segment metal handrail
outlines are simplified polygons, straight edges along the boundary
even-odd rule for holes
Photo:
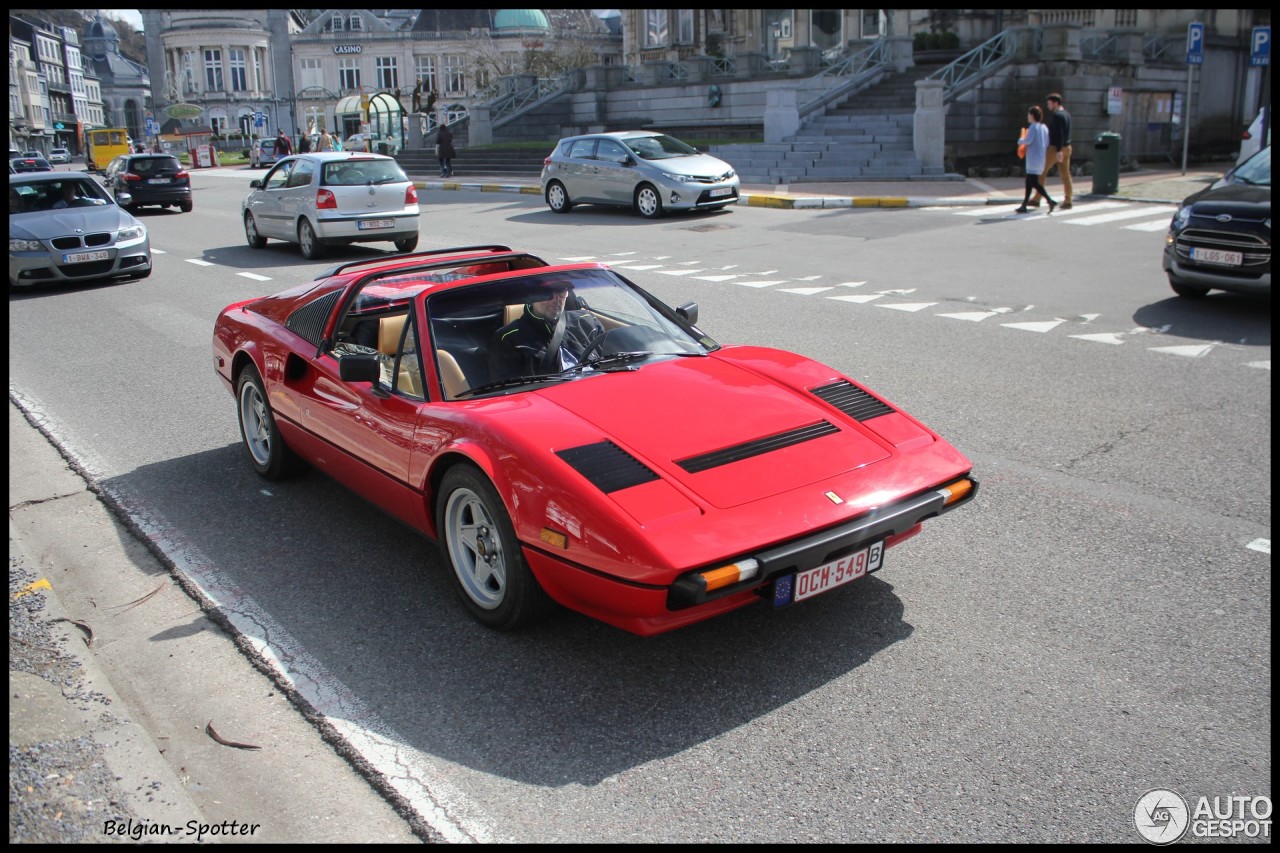
[[[1107,59],[1113,59],[1118,55],[1120,34],[1108,32],[1094,32],[1083,35],[1080,40],[1080,50],[1082,58],[1095,61]]]
[[[942,81],[944,85],[944,103],[952,101],[955,97],[971,88],[996,70],[1012,61],[1016,51],[1016,38],[1020,30],[1010,29],[1001,32],[929,75],[925,79]],[[1040,28],[1030,28],[1034,40],[1033,55],[1039,55],[1044,33]]]
[[[873,82],[893,66],[889,40],[878,39],[866,47],[837,62],[832,63],[810,78],[811,83],[815,82],[824,87],[821,92],[800,107],[799,114],[802,118],[824,107],[858,88]]]

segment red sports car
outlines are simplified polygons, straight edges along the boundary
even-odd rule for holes
[[[880,570],[886,550],[919,532],[924,521],[974,499],[970,461],[931,430],[831,367],[789,352],[753,346],[720,346],[698,328],[695,302],[672,309],[600,263],[550,265],[533,255],[496,245],[435,250],[346,264],[290,291],[228,305],[215,322],[214,367],[237,401],[241,433],[253,467],[266,479],[283,478],[310,463],[438,542],[455,576],[461,600],[479,622],[498,630],[514,630],[548,614],[554,602],[639,635],[655,635],[757,602],[782,608]]]

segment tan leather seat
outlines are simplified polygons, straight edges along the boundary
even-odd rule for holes
[[[470,386],[455,357],[447,351],[442,349],[437,349],[436,353],[440,376],[446,400],[454,400],[462,392],[468,390]]]
[[[386,355],[395,356],[398,352],[400,341],[407,315],[384,317],[379,320],[378,351]]]

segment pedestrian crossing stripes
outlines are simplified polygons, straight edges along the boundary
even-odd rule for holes
[[[978,324],[998,317],[1004,320],[997,325],[1014,331],[1047,334],[1063,327],[1065,331],[1087,329],[1101,318],[1099,314],[1082,314],[1071,318],[1031,319],[1012,322],[1019,313],[1026,315],[1034,306],[1002,306],[975,310],[947,311],[944,303],[899,301],[917,292],[917,288],[867,289],[875,283],[866,281],[822,281],[823,275],[794,276],[789,278],[764,278],[778,274],[779,270],[741,270],[739,265],[702,265],[702,261],[676,260],[670,256],[641,258],[623,258],[620,253],[610,256],[577,256],[556,258],[560,262],[603,261],[618,269],[681,277],[714,285],[734,285],[759,290],[771,289],[788,297],[813,298],[888,309],[906,313],[930,313],[939,318]],[[1072,208],[1079,222],[1086,225],[1122,222],[1154,213],[1162,217],[1158,222],[1140,223],[1128,227],[1149,231],[1166,227],[1169,211],[1165,208],[1148,207],[1138,208],[1123,202],[1100,202]],[[1117,331],[1087,331],[1066,336],[1083,342],[1115,346],[1141,341],[1154,343],[1152,336],[1168,335],[1170,327],[1150,328],[1141,326]],[[1206,357],[1223,346],[1221,340],[1208,343],[1182,344],[1145,347],[1150,352],[1193,359]],[[1269,360],[1240,362],[1243,366],[1267,371],[1271,369]],[[860,289],[857,293],[839,292],[841,288]],[[926,311],[943,304],[944,310]],[[959,215],[974,215],[973,211],[962,211]]]
[[[1024,214],[1017,213],[1015,207],[1003,205],[985,205],[958,210],[952,206],[934,206],[922,208],[927,211],[946,212],[955,216],[1033,222],[1050,222],[1083,226],[1108,225],[1132,219],[1155,217],[1149,221],[1119,226],[1127,230],[1143,232],[1158,232],[1167,230],[1173,209],[1166,205],[1140,204],[1113,200],[1075,203],[1070,210],[1057,209],[1050,217],[1045,207],[1033,208]]]

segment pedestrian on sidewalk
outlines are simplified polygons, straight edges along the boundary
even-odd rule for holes
[[[277,158],[290,155],[292,152],[292,145],[289,139],[285,135],[283,129],[279,129],[275,144],[275,153]]]
[[[1056,166],[1063,185],[1063,199],[1061,205],[1064,210],[1072,208],[1073,192],[1071,169],[1071,116],[1064,108],[1061,94],[1053,93],[1045,97],[1050,114],[1048,122],[1049,146],[1047,150],[1045,166],[1041,175],[1041,183],[1046,184],[1051,170]],[[1039,195],[1035,201],[1038,206]]]
[[[1031,199],[1033,192],[1037,192],[1048,201],[1050,215],[1058,204],[1049,197],[1042,183],[1041,174],[1044,168],[1049,144],[1049,133],[1043,121],[1043,112],[1037,104],[1029,108],[1027,116],[1028,120],[1025,136],[1018,140],[1018,145],[1025,145],[1025,157],[1026,171],[1024,201],[1016,211],[1019,214],[1028,212],[1028,203]]]
[[[452,177],[452,160],[456,155],[453,143],[453,136],[447,125],[441,125],[437,135],[435,151],[439,164],[442,178]]]

